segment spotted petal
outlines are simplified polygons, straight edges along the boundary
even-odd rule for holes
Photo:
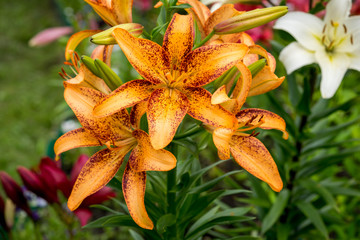
[[[97,116],[108,116],[121,110],[134,105],[144,100],[150,96],[153,90],[153,84],[148,81],[139,79],[141,80],[133,80],[122,85],[114,91],[109,95],[105,97],[100,101],[98,103],[94,108],[93,114]]]
[[[96,192],[106,185],[115,175],[122,163],[124,157],[131,148],[133,146],[128,146],[115,150],[104,149],[94,154],[86,163],[82,169],[75,183],[72,191],[70,196],[68,200],[68,206],[71,211],[75,210],[81,203],[86,197]]]
[[[140,130],[134,130],[133,135],[138,141],[138,145],[133,149],[129,158],[129,163],[133,171],[141,172],[144,171],[168,171],[172,169],[176,166],[176,159],[174,155],[170,152],[163,149],[155,150],[152,146],[150,142],[149,136],[144,131]]]
[[[219,127],[234,128],[237,123],[235,116],[229,112],[219,105],[211,105],[211,94],[207,90],[200,88],[188,88],[184,90],[186,95],[189,100],[189,107],[188,114],[192,117],[214,127]]]
[[[191,50],[193,45],[193,21],[191,15],[183,15],[175,14],[170,23],[165,34],[164,39],[163,47],[165,51],[169,53],[171,65],[175,66],[179,65],[183,57],[188,54]]]
[[[87,131],[83,128],[80,128],[73,130],[66,133],[59,138],[58,138],[56,142],[55,141],[54,149],[56,156],[58,156],[62,153],[69,150],[76,148],[83,147],[98,146],[102,145],[96,137],[88,131]]]
[[[179,91],[175,89],[156,89],[153,93],[149,99],[147,115],[148,119],[150,140],[154,149],[159,149],[163,148],[169,144],[172,140],[174,136],[179,125],[187,112],[189,103],[187,98],[184,94]]]
[[[113,31],[113,35],[121,49],[127,57],[129,61],[132,65],[138,72],[142,76],[147,80],[155,84],[160,83],[165,81],[164,77],[165,73],[169,71],[170,64],[169,57],[167,53],[162,47],[155,43],[149,40],[137,38],[133,36],[125,30],[120,28],[118,28]]]
[[[230,43],[226,44],[223,44],[204,46],[196,49],[186,56],[181,67],[188,73],[189,77],[184,80],[184,86],[189,87],[197,87],[205,85],[211,82],[235,65],[240,62],[245,55],[248,51],[248,47],[246,45],[238,43]]]
[[[145,208],[144,199],[146,183],[146,172],[137,172],[132,170],[128,164],[124,171],[123,180],[122,184],[124,197],[130,214],[134,221],[141,227],[147,229],[153,229],[153,223],[149,217]]]
[[[236,115],[236,119],[237,118],[240,125],[251,126],[258,125],[256,124],[262,123],[259,127],[259,128],[266,129],[275,129],[279,130],[283,132],[283,138],[286,139],[288,138],[288,134],[286,130],[286,124],[284,120],[279,116],[276,114],[266,110],[253,108],[250,108],[239,111]]]
[[[230,150],[232,155],[237,163],[251,174],[265,182],[275,191],[279,192],[283,188],[283,184],[277,168],[276,164],[268,151],[264,145],[257,139],[253,137],[249,137],[239,136],[233,135],[230,144]]]

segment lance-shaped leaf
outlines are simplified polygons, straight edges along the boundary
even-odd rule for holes
[[[144,199],[146,183],[146,172],[140,172],[132,171],[131,166],[127,165],[124,172],[122,185],[123,187],[123,192],[125,200],[129,210],[129,212],[134,221],[141,227],[147,229],[153,229],[153,223],[149,217],[146,211],[144,203]]]
[[[68,200],[68,205],[69,209],[73,211],[78,208],[81,203],[85,198],[101,189],[103,187],[113,178],[120,167],[123,161],[124,157],[131,148],[133,146],[126,146],[121,148],[114,150],[105,149],[98,152],[92,156],[84,166],[81,171],[75,183],[72,191],[70,196]]]
[[[246,137],[233,135],[230,144],[230,150],[232,155],[237,163],[246,170],[253,175],[263,181],[269,184],[270,187],[275,191],[279,192],[283,187],[283,183],[279,174],[276,164],[268,151],[264,145],[259,140],[255,138],[250,136]]]

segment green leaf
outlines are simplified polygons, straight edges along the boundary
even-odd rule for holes
[[[90,206],[91,208],[95,208],[110,212],[114,214],[120,214],[120,215],[124,214],[120,212],[106,206],[99,204],[95,204]]]
[[[190,195],[192,193],[200,193],[208,190],[215,186],[216,184],[224,178],[231,175],[242,172],[244,170],[234,170],[236,171],[232,171],[225,174],[209,181],[194,188],[189,191]]]
[[[181,4],[179,5],[171,6],[170,9],[183,9],[189,8],[193,7],[189,4]]]
[[[237,236],[239,237],[234,237],[227,240],[260,240],[262,239],[258,237],[246,236]]]
[[[291,225],[287,224],[285,224],[277,223],[276,228],[277,238],[275,239],[280,240],[288,240],[288,238],[292,229]]]
[[[107,185],[107,186],[112,188],[118,191],[122,192],[122,183],[116,176],[114,177],[113,177]]]
[[[275,203],[273,205],[268,213],[263,220],[261,232],[263,234],[269,230],[274,224],[278,219],[282,213],[286,206],[290,196],[290,193],[288,189],[283,189],[285,190],[282,190],[276,199]]]
[[[355,189],[343,187],[342,186],[340,187],[336,186],[332,187],[333,186],[327,186],[327,189],[332,193],[335,195],[344,195],[349,196],[360,197],[360,191]]]
[[[200,43],[201,41],[201,33],[199,28],[198,25],[197,21],[195,20],[194,22],[195,32],[194,45],[196,45]]]
[[[111,216],[106,216],[98,219],[92,222],[91,222],[82,228],[94,228],[113,227],[125,226],[132,227],[138,227],[138,226],[133,220],[130,216],[126,215],[109,215]]]
[[[290,101],[293,106],[297,106],[300,100],[301,95],[300,92],[298,85],[296,81],[296,79],[295,74],[291,74],[287,76],[288,89],[289,93],[288,95]]]
[[[338,106],[336,106],[332,108],[322,108],[326,110],[324,110],[320,112],[315,112],[310,116],[309,121],[311,122],[315,122],[323,118],[327,117],[335,112],[340,110],[344,111],[348,111],[351,107],[358,104],[360,99],[359,97],[354,97],[356,98],[351,99],[344,103]]]
[[[328,232],[326,227],[323,221],[321,216],[316,208],[310,203],[302,201],[300,201],[296,203],[296,205],[305,216],[310,220],[326,239],[328,239]]]
[[[315,136],[314,139],[315,139],[327,136],[334,135],[338,135],[339,131],[343,130],[347,128],[352,125],[357,123],[360,122],[360,117],[355,119],[354,119],[345,123],[337,125],[332,127],[328,127],[319,131],[314,132]]]
[[[157,36],[157,35],[163,31],[164,31],[168,24],[169,23],[165,23],[161,25],[154,28],[151,33],[151,40],[154,40]]]
[[[321,184],[314,181],[310,179],[303,179],[298,182],[301,184],[301,185],[312,192],[317,192],[331,207],[337,211],[339,211],[338,207],[337,206],[336,201],[332,194],[323,186]]]
[[[172,214],[169,213],[162,216],[157,220],[156,227],[157,231],[162,234],[162,233],[166,232],[167,227],[174,225],[176,222],[176,216]]]
[[[310,101],[311,93],[309,80],[308,78],[304,78],[304,86],[303,93],[301,99],[296,107],[297,111],[302,115],[310,115],[311,112],[310,107]]]
[[[144,239],[140,234],[135,231],[131,229],[129,229],[129,232],[133,239],[136,240],[144,240]]]

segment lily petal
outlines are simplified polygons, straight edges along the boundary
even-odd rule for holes
[[[234,135],[234,131],[233,129],[223,128],[220,127],[220,128],[215,129],[213,133],[213,140],[215,145],[218,150],[218,154],[220,159],[225,160],[230,158],[230,143],[233,133]]]
[[[220,104],[228,101],[232,99],[228,96],[226,89],[226,87],[227,86],[223,85],[215,91],[211,98],[211,104]]]
[[[205,85],[210,82],[214,80],[226,71],[241,61],[241,60],[245,55],[248,51],[248,47],[246,45],[238,43],[230,43],[226,44],[211,45],[205,46],[196,49],[186,56],[181,67],[189,74],[189,78],[184,80],[184,86],[189,87],[197,87]]]
[[[57,157],[62,153],[67,151],[73,149],[81,147],[100,146],[102,145],[99,141],[94,135],[87,131],[83,128],[79,128],[74,130],[73,130],[66,133],[57,139],[54,146],[54,150]]]
[[[267,183],[274,191],[279,192],[283,187],[283,183],[279,174],[276,164],[268,151],[264,145],[257,139],[253,137],[246,137],[233,135],[230,144],[230,150],[232,155],[237,163],[246,170],[253,175],[263,181]]]
[[[91,58],[94,59],[98,59],[102,61],[108,65],[109,66],[111,66],[111,56],[113,48],[114,45],[101,45],[97,47],[92,51]]]
[[[352,69],[359,71],[360,71],[360,52],[360,48],[355,52],[353,52],[350,56],[351,60],[351,64],[350,64],[349,68]]]
[[[352,4],[351,0],[331,0],[326,6],[326,14],[324,20],[324,22],[329,23],[332,21],[335,22],[341,22],[350,15],[350,11],[352,6]]]
[[[93,115],[93,109],[97,102],[106,96],[100,92],[92,89],[88,88],[65,84],[64,98],[75,114],[82,126],[86,129],[92,132],[94,136],[103,141],[123,139],[124,138],[131,136],[130,120],[129,115],[125,109],[109,117],[98,118]]]
[[[149,99],[147,113],[149,129],[149,133],[151,142],[154,149],[159,149],[163,148],[169,144],[172,140],[174,136],[179,125],[186,114],[188,110],[188,105],[189,105],[187,97],[182,93],[175,89],[166,89],[162,88],[154,91]]]
[[[241,62],[239,62],[236,66],[239,70],[241,74],[238,79],[236,83],[236,85],[232,95],[235,100],[236,98],[236,105],[230,112],[235,113],[239,111],[245,102],[252,84],[252,75],[250,70]]]
[[[233,4],[225,4],[211,14],[209,18],[207,20],[205,24],[205,32],[207,36],[213,29],[217,24],[234,16],[241,14],[241,12],[237,11],[234,6]]]
[[[153,223],[149,217],[146,210],[145,206],[144,201],[146,182],[146,172],[138,172],[132,171],[128,163],[125,169],[123,177],[123,183],[122,181],[123,191],[124,197],[130,214],[134,221],[141,227],[147,229],[153,229]]]
[[[179,65],[183,57],[189,53],[192,49],[193,43],[193,21],[191,15],[183,15],[175,14],[172,19],[165,33],[164,38],[163,49],[169,54],[170,58],[171,66],[175,66]]]
[[[322,20],[313,15],[302,12],[291,12],[280,18],[275,24],[273,28],[283,30],[291,34],[302,46],[306,47],[306,49],[314,51],[322,47],[321,41],[321,37],[324,24]]]
[[[148,101],[146,100],[144,101],[142,101],[133,106],[130,113],[130,120],[131,124],[134,129],[140,129],[140,121],[143,115],[146,113],[148,105]]]
[[[245,126],[253,126],[259,124],[261,121],[262,123],[259,127],[259,128],[266,129],[275,129],[279,130],[283,132],[283,138],[286,139],[288,138],[288,134],[286,130],[286,124],[284,120],[279,116],[276,114],[266,110],[253,108],[250,108],[239,111],[236,115],[237,120],[238,118],[238,122],[241,126],[241,124],[245,124]]]
[[[169,71],[170,64],[169,57],[167,53],[162,47],[155,43],[149,40],[134,37],[129,33],[127,31],[120,28],[118,28],[113,31],[113,35],[122,50],[127,57],[129,61],[132,65],[138,72],[142,76],[147,80],[153,83],[157,84],[165,81],[164,77],[165,73]]]
[[[113,8],[115,11],[115,12],[117,19],[117,24],[115,25],[126,23],[131,23],[132,21],[132,12],[133,0],[113,0],[111,1],[113,4]]]
[[[273,72],[270,68],[269,66],[265,66],[260,72],[256,74],[252,81],[251,88],[249,92],[248,97],[262,94],[270,91],[280,86],[285,79],[285,77],[278,78]]]
[[[299,43],[295,42],[293,42],[284,48],[281,52],[279,58],[280,60],[284,65],[288,74],[290,74],[297,69],[301,68],[302,67],[313,63],[316,62],[315,55],[314,57],[314,52],[308,50],[303,47]]]
[[[129,158],[129,163],[133,171],[141,172],[144,171],[168,171],[172,169],[176,166],[176,159],[174,155],[170,152],[163,149],[155,150],[152,146],[150,142],[149,136],[144,131],[140,130],[134,130],[133,135],[138,141],[138,145],[133,149]]]
[[[122,163],[124,157],[131,148],[133,146],[127,146],[122,148],[115,150],[104,149],[94,154],[83,167],[75,183],[70,196],[68,200],[68,206],[71,211],[73,211],[79,207],[79,206],[86,197],[96,192],[106,185],[115,175]]]
[[[134,105],[144,100],[150,96],[153,90],[153,85],[151,82],[144,80],[141,79],[137,80],[133,80],[122,85],[114,91],[109,95],[100,100],[94,107],[93,114],[97,116],[108,116],[121,110]]]
[[[86,38],[91,36],[97,33],[101,32],[101,30],[83,30],[72,35],[69,39],[66,46],[65,53],[65,58],[66,60],[70,60],[71,56],[74,52],[79,43]]]
[[[198,27],[201,33],[202,38],[204,38],[206,35],[204,27],[205,25],[206,20],[208,19],[211,14],[210,10],[201,2],[197,0],[180,0],[177,2],[182,4],[186,3],[189,4],[193,7],[185,9],[189,14],[191,14],[198,25]]]
[[[188,114],[192,117],[205,123],[206,124],[216,127],[234,128],[237,124],[237,121],[234,115],[229,112],[219,105],[211,105],[211,94],[207,90],[200,88],[185,88],[184,91],[189,101],[189,107]]]
[[[321,94],[323,98],[330,98],[333,96],[340,85],[343,78],[346,72],[350,65],[350,58],[344,53],[339,53],[329,54],[324,51],[318,51],[315,55],[316,59],[319,64],[321,69],[322,77],[320,87]]]

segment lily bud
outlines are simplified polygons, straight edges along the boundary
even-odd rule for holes
[[[278,18],[284,15],[288,12],[288,8],[285,6],[278,6],[276,7],[272,7],[252,10],[233,17],[221,22],[214,27],[214,32],[219,35],[236,33],[245,31],[259,26],[265,24]]]
[[[95,65],[101,74],[103,79],[107,85],[112,91],[116,89],[123,84],[121,79],[120,78],[110,67],[100,60],[99,59],[95,59],[94,62]]]
[[[0,174],[0,180],[3,186],[4,191],[14,204],[18,207],[25,211],[34,221],[36,220],[35,216],[31,211],[28,204],[23,192],[20,186],[5,172],[1,171]]]
[[[121,24],[110,28],[106,30],[96,34],[92,36],[91,41],[92,42],[99,45],[112,45],[117,43],[115,39],[112,35],[112,33],[114,29],[119,28],[126,30],[135,37],[139,37],[142,33],[144,28],[141,24],[135,23],[127,23],[125,24]]]

